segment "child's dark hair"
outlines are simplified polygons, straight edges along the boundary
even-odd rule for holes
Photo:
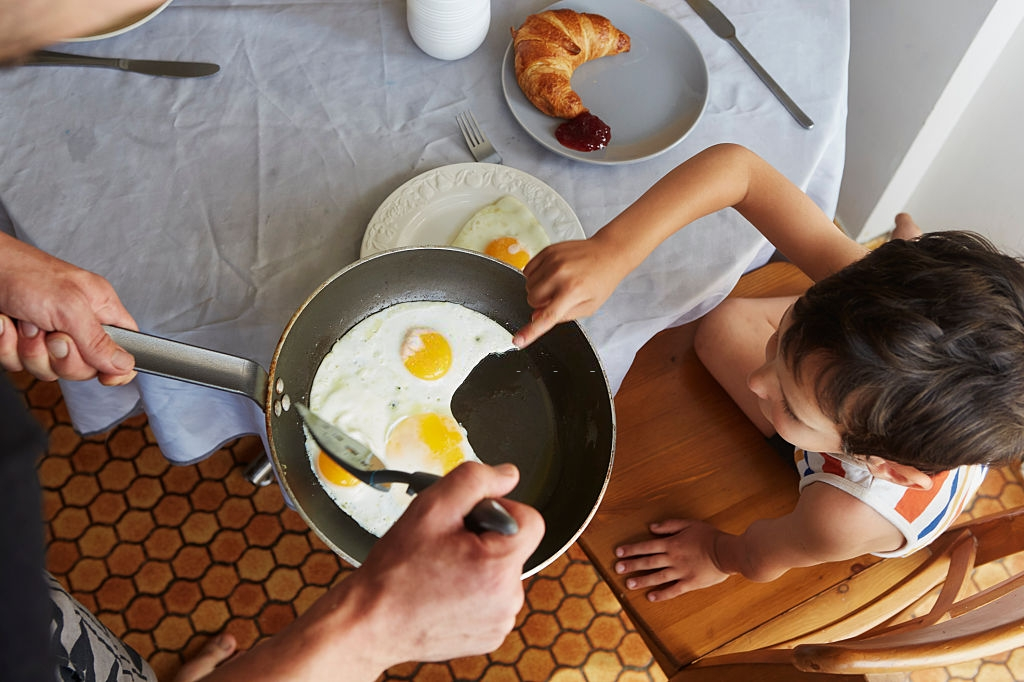
[[[930,233],[912,241],[894,240],[813,286],[794,305],[791,324],[781,340],[782,351],[798,378],[802,362],[811,354],[825,361],[815,385],[819,407],[838,424],[846,454],[876,456],[933,473],[966,464],[1002,464],[1019,461],[1024,451],[1024,262],[999,252],[984,237],[968,232]]]

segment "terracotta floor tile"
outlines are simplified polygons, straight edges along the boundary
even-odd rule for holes
[[[283,531],[281,524],[276,515],[261,513],[253,516],[244,527],[243,533],[249,545],[263,547],[271,547],[277,542]]]
[[[85,531],[78,541],[79,550],[83,556],[101,558],[106,557],[112,550],[117,542],[117,538],[113,529],[109,526],[93,525]]]
[[[588,658],[583,667],[588,682],[611,682],[616,679],[621,668],[621,664],[616,656],[613,652],[595,651]]]
[[[566,594],[562,584],[558,579],[542,577],[534,580],[528,587],[526,591],[527,601],[531,609],[536,611],[555,612]]]
[[[181,495],[160,493],[162,494],[152,512],[154,519],[158,525],[172,527],[180,527],[191,512],[191,506],[187,497]]]
[[[237,529],[241,529],[245,527],[251,519],[255,513],[251,503],[247,498],[230,498],[221,505],[216,514],[219,521],[223,527]]]
[[[212,563],[207,547],[194,545],[186,545],[175,556],[171,563],[175,576],[179,578],[194,580],[201,578]]]
[[[174,578],[171,568],[165,561],[149,561],[144,563],[133,579],[137,589],[141,593],[153,595],[161,595]]]
[[[38,472],[41,484],[45,488],[50,488],[57,489],[64,485],[67,480],[71,477],[73,472],[70,460],[63,457],[48,457],[43,459],[38,468]]]
[[[490,661],[501,663],[514,663],[521,656],[523,651],[527,648],[523,632],[515,630],[508,635],[500,647],[489,655]]]
[[[268,550],[260,548],[250,548],[243,553],[239,561],[237,566],[240,577],[246,580],[259,581],[263,581],[270,573],[274,566],[272,554]]]
[[[168,613],[182,615],[190,614],[203,597],[203,592],[196,582],[175,579],[163,595],[163,602]]]
[[[515,666],[519,678],[525,682],[546,682],[550,677],[556,666],[550,650],[538,648],[531,648],[525,652]]]
[[[420,666],[417,671],[416,679],[425,682],[449,682],[453,680],[453,676],[450,669],[445,664],[439,663],[428,663]]]
[[[986,663],[981,666],[975,678],[972,678],[977,682],[1016,682],[1013,676],[1005,666]]]
[[[97,477],[103,489],[110,491],[122,491],[127,490],[134,481],[136,474],[134,467],[130,461],[120,460],[112,460],[106,462],[100,470]]]
[[[138,430],[129,428],[122,428],[114,431],[107,443],[111,455],[118,458],[131,459],[135,459],[145,445],[145,440],[142,434]]]
[[[310,553],[311,548],[306,536],[293,533],[287,533],[280,537],[273,547],[272,552],[278,564],[288,566],[301,566],[306,560]]]
[[[202,478],[219,481],[225,478],[231,471],[235,467],[235,463],[232,458],[224,456],[224,453],[218,453],[198,463],[197,468]]]
[[[235,587],[228,600],[229,607],[234,614],[238,616],[249,617],[254,616],[262,610],[267,601],[267,597],[262,585],[257,583],[243,582]]]
[[[152,533],[156,526],[151,514],[147,511],[135,510],[129,510],[120,518],[116,525],[117,534],[120,539],[126,542],[142,542]]]
[[[300,570],[305,581],[310,584],[326,586],[332,584],[339,571],[339,563],[337,557],[332,553],[318,551],[310,554],[302,564]]]
[[[562,628],[573,630],[582,630],[586,628],[594,617],[595,613],[588,599],[583,597],[567,597],[560,605],[556,614],[558,621]]]
[[[125,612],[125,619],[128,626],[131,630],[150,633],[165,615],[165,610],[159,598],[155,596],[141,595],[133,600]]]
[[[176,528],[158,527],[153,530],[148,536],[144,542],[144,546],[148,557],[152,559],[169,560],[174,557],[183,545],[180,533]]]
[[[64,507],[54,518],[50,525],[54,537],[60,539],[74,539],[79,537],[89,525],[90,521],[87,513],[84,509],[71,507]]]
[[[48,454],[53,455],[67,455],[73,452],[80,447],[81,439],[71,426],[64,424],[56,424],[50,431],[48,443]],[[103,459],[106,459],[105,452]]]
[[[554,615],[543,613],[532,613],[526,619],[521,629],[524,639],[530,646],[543,647],[548,647],[554,642],[560,631],[559,622]]]
[[[551,678],[552,682],[589,682],[580,668],[560,668],[555,671]]]
[[[153,631],[154,642],[158,648],[172,652],[179,651],[185,647],[193,632],[193,625],[186,616],[166,615]]]
[[[485,672],[483,677],[481,678],[482,682],[515,682],[519,679],[515,668],[511,666],[499,665],[491,665]]]
[[[198,472],[194,467],[184,466],[173,466],[161,477],[166,491],[171,493],[190,494],[200,480]]]
[[[586,633],[588,639],[595,648],[613,650],[617,648],[625,635],[625,629],[617,616],[607,615],[595,617],[587,628]]]
[[[60,493],[62,498],[67,505],[79,507],[86,507],[99,495],[100,489],[96,478],[90,474],[75,474],[60,489]]]
[[[639,668],[646,667],[652,664],[652,655],[640,636],[637,632],[627,632],[619,643],[616,650],[624,665]]]
[[[567,568],[560,579],[561,584],[563,585],[567,594],[585,596],[589,595],[600,579],[593,567],[588,563],[581,563],[574,563]]]
[[[65,575],[69,572],[80,557],[80,555],[77,545],[74,541],[67,541],[55,540],[49,543],[47,551],[47,568],[53,575]]]
[[[217,562],[234,563],[241,557],[247,546],[244,537],[240,532],[232,530],[221,530],[214,537],[210,544],[211,557]]]
[[[108,576],[108,572],[102,560],[94,558],[81,558],[68,574],[70,589],[76,592],[87,593],[94,593]]]
[[[196,631],[211,634],[216,634],[222,631],[224,626],[231,615],[224,601],[219,599],[205,599],[199,603],[190,616],[191,621]]]
[[[216,535],[219,529],[219,525],[214,514],[207,512],[197,512],[188,507],[189,513],[181,525],[182,536],[186,543],[208,545]],[[183,498],[187,506],[187,498]]]
[[[296,569],[282,567],[274,570],[266,580],[264,585],[268,596],[272,601],[291,602],[303,586],[301,575]]]
[[[137,509],[151,509],[159,503],[164,495],[164,491],[159,479],[148,477],[137,477],[131,484],[126,492],[126,499],[130,507]]]
[[[111,576],[105,580],[96,593],[97,604],[102,611],[114,611],[119,612],[124,610],[130,602],[135,590],[132,581],[126,577]]]
[[[89,515],[93,522],[113,526],[122,516],[127,509],[127,504],[122,495],[107,491],[103,491],[95,498],[89,506]]]
[[[151,477],[161,477],[172,465],[156,445],[144,445],[136,455],[131,458],[139,475]]]
[[[456,679],[465,680],[472,680],[479,679],[486,669],[488,662],[486,658],[482,656],[475,656],[457,659],[449,662],[449,666]]]
[[[225,565],[214,565],[209,567],[201,578],[199,584],[202,589],[202,594],[208,597],[225,598],[231,594],[239,583],[239,577],[233,565],[227,564]]]

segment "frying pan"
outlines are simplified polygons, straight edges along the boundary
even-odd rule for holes
[[[413,301],[449,301],[476,310],[513,332],[529,321],[532,311],[526,300],[525,279],[519,270],[482,254],[452,247],[412,247],[386,251],[352,263],[325,282],[298,308],[282,334],[268,372],[253,361],[152,336],[110,328],[112,338],[135,356],[137,370],[247,395],[264,408],[272,462],[282,488],[302,518],[337,553],[352,565],[360,566],[376,539],[337,507],[318,482],[308,460],[301,421],[293,405],[296,401],[308,404],[309,390],[321,361],[341,336],[362,319],[397,303]],[[558,325],[524,350],[484,358],[454,395],[451,405],[456,419],[466,428],[474,451],[486,463],[512,462],[520,468],[521,481],[509,497],[537,508],[545,519],[547,532],[525,565],[523,578],[533,574],[559,557],[580,535],[596,512],[610,476],[614,455],[615,427],[610,388],[598,357],[582,328],[574,322]]]

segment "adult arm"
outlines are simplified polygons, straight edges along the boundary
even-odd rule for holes
[[[102,384],[113,385],[126,383],[135,376],[133,357],[113,342],[100,325],[108,324],[137,329],[136,323],[122,304],[112,286],[104,278],[63,261],[4,233],[0,233],[0,366],[9,371],[26,370],[42,380],[68,379],[83,380],[98,376]]]
[[[540,542],[545,528],[540,514],[528,506],[505,499],[500,502],[517,520],[520,531],[511,537],[489,532],[477,535],[466,530],[462,520],[476,502],[486,497],[499,498],[512,490],[518,481],[518,472],[511,464],[493,468],[466,462],[417,497],[393,528],[376,544],[361,567],[329,591],[284,631],[216,669],[204,682],[279,680],[375,680],[385,669],[406,661],[434,661],[484,653],[498,648],[510,632],[524,599],[521,577],[524,564]]]
[[[806,194],[753,152],[734,144],[720,144],[702,151],[673,170],[588,240],[564,242],[546,248],[526,265],[528,301],[534,309],[533,319],[516,334],[515,343],[523,348],[558,323],[592,314],[609,297],[619,282],[667,238],[698,218],[732,206],[757,228],[773,245],[814,280],[822,279],[864,256],[866,249],[842,233]]]
[[[628,578],[625,585],[630,589],[654,589],[647,594],[651,601],[663,600],[722,582],[730,575],[739,574],[752,581],[763,582],[774,580],[790,569],[849,559],[869,553],[896,551],[905,541],[898,529],[870,507],[846,492],[825,483],[814,483],[803,490],[794,512],[778,518],[757,520],[740,535],[725,533],[704,522],[688,520],[669,520],[650,526],[658,539],[617,547],[616,572],[621,574],[642,573]]]

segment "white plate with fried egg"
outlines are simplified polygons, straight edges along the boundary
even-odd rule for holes
[[[540,240],[518,237],[530,234],[529,215],[519,215],[513,210],[487,215],[491,206],[510,196],[525,206],[544,232],[549,243],[586,237],[579,219],[566,201],[549,186],[528,173],[502,165],[472,162],[444,166],[418,175],[397,188],[376,210],[365,231],[361,249],[361,258],[394,248],[410,246],[445,246],[453,244],[469,221],[475,219],[480,223],[473,228],[475,241],[482,238],[481,247],[469,247],[484,252],[486,244],[494,242],[503,243],[516,236],[523,244],[544,243]]]

